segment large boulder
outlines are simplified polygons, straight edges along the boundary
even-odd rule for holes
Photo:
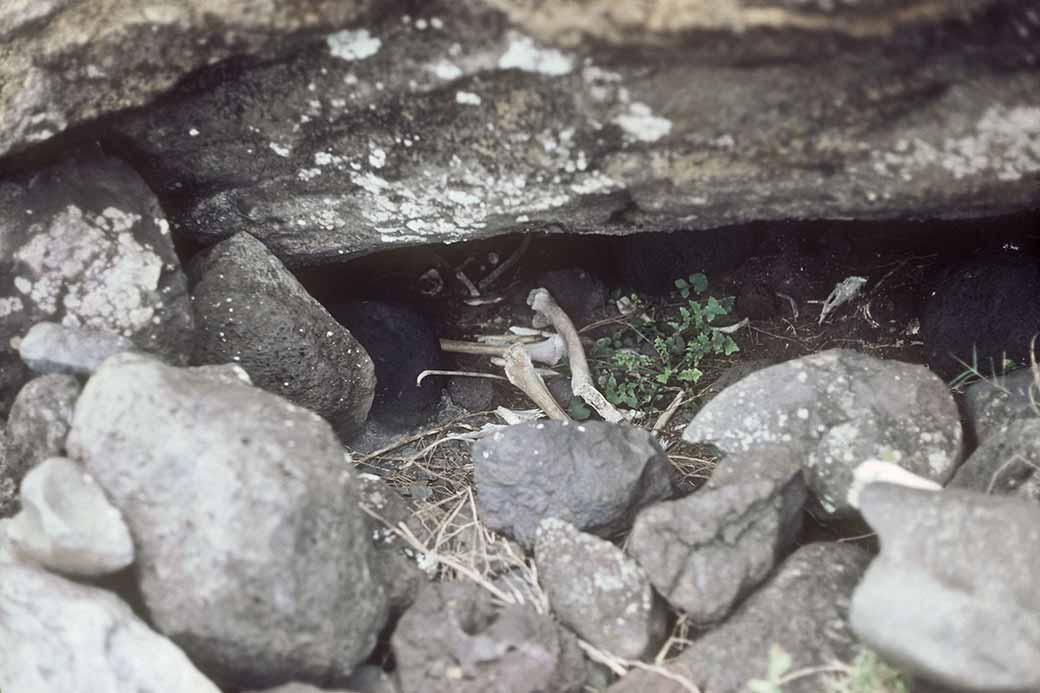
[[[67,693],[219,693],[219,689],[199,672],[180,648],[152,630],[124,603],[108,591],[70,581],[34,568],[0,561],[0,664],[0,689],[13,692],[60,691]]]
[[[260,4],[243,0],[194,0],[143,7],[100,0],[13,0],[0,6],[0,156],[47,140],[60,132],[114,111],[142,105],[169,88],[191,70],[240,53],[278,54],[305,38],[355,21],[373,4],[368,0],[329,0],[279,1]]]
[[[927,679],[960,690],[993,691],[1031,691],[1040,689],[1040,596],[1035,587],[1040,568],[1040,510],[1035,502],[962,491],[933,492],[889,484],[868,484],[860,494],[860,507],[865,519],[880,536],[881,550],[852,597],[849,620],[855,633],[884,657]]]
[[[539,522],[550,517],[565,520],[580,530],[607,537],[625,532],[639,508],[672,495],[670,464],[656,440],[646,431],[629,426],[600,422],[575,423],[551,421],[542,421],[515,425],[477,441],[472,450],[477,501],[481,517],[490,529],[506,533],[528,548],[534,547]]]
[[[358,341],[314,299],[276,257],[251,235],[243,233],[223,241],[192,262],[189,269],[198,327],[193,362],[201,364],[237,363],[247,371],[254,384],[322,415],[345,441],[357,432],[365,421],[372,403],[376,381],[372,359]]]
[[[17,389],[28,377],[28,369],[19,363],[18,342],[34,324],[42,321],[106,331],[132,340],[137,347],[182,362],[189,351],[193,320],[186,282],[170,236],[170,226],[155,196],[136,173],[122,162],[104,155],[96,148],[85,148],[57,164],[29,175],[0,179],[0,417],[5,414]],[[0,38],[0,56],[10,48]],[[4,26],[2,16],[9,4],[0,9],[0,26]]]
[[[982,444],[992,437],[1006,431],[1017,419],[1040,418],[1040,374],[1027,367],[1015,370],[1005,375],[981,379],[966,388],[964,400],[965,416],[978,444]]]
[[[456,241],[533,229],[604,233],[716,228],[753,220],[830,218],[957,217],[1002,213],[1037,206],[1040,126],[1034,96],[1040,83],[1035,42],[1037,1],[987,0],[832,3],[771,0],[717,4],[695,0],[531,3],[519,0],[439,0],[417,8],[400,2],[362,29],[330,36],[284,61],[196,75],[161,105],[115,123],[109,139],[127,151],[160,193],[169,197],[182,231],[203,242],[241,231],[250,231],[290,264],[329,262],[394,246]]]
[[[749,597],[725,623],[697,639],[667,666],[670,673],[684,678],[706,693],[747,693],[749,680],[764,678],[769,667],[770,650],[778,645],[791,659],[795,669],[852,660],[854,639],[848,627],[848,600],[869,559],[867,553],[850,544],[816,543],[801,547],[783,562],[765,585]],[[656,673],[634,670],[609,689],[609,693],[680,693],[691,690],[679,682]],[[800,678],[782,686],[788,693],[818,693],[824,689],[819,675]]]
[[[1013,495],[1040,501],[1040,417],[1011,421],[1006,430],[983,441],[959,468],[948,487],[967,489],[983,493],[993,493],[1001,495]]]
[[[354,479],[344,464],[343,449],[329,425],[317,415],[260,389],[211,373],[171,367],[138,355],[124,354],[109,359],[88,382],[78,402],[68,440],[69,455],[82,462],[127,520],[137,549],[136,573],[146,606],[158,630],[175,640],[220,685],[264,687],[296,680],[308,682],[342,681],[371,652],[385,616],[385,596],[369,563],[372,549]]]
[[[754,372],[731,386],[705,405],[685,430],[682,437],[690,443],[711,443],[727,453],[777,446],[789,449],[805,466],[807,481],[823,512],[838,518],[856,514],[846,497],[852,483],[854,469],[868,459],[896,464],[914,473],[942,484],[949,480],[961,459],[962,433],[957,406],[945,384],[926,368],[896,361],[887,361],[849,350],[835,349],[792,360]]]

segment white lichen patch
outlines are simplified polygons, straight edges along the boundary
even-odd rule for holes
[[[91,219],[80,208],[70,205],[46,226],[39,224],[31,227],[32,239],[13,254],[19,273],[15,281],[16,288],[42,312],[61,317],[62,323],[68,326],[89,326],[128,335],[150,324],[160,304],[157,290],[162,270],[162,260],[152,249],[138,242],[131,233],[142,217],[110,207]]]
[[[24,309],[24,305],[20,297],[14,296],[15,297],[0,298],[0,318],[5,317],[14,313],[22,311]]]
[[[530,37],[512,31],[507,34],[508,47],[498,60],[498,69],[515,69],[552,76],[560,76],[568,74],[574,69],[574,58],[556,49],[543,47],[538,44]]]
[[[348,61],[354,61],[363,60],[377,54],[383,42],[378,38],[371,35],[368,30],[362,29],[357,31],[344,30],[326,36],[326,40],[330,53],[335,57]]]
[[[427,69],[435,75],[439,79],[446,81],[451,81],[462,77],[464,73],[462,69],[452,62],[446,59],[441,59],[427,66]]]
[[[455,97],[456,104],[479,106],[482,102],[481,97],[475,93],[463,91],[457,91]]]
[[[285,145],[281,145],[277,143],[272,142],[268,144],[272,151],[279,156],[284,158],[288,158],[291,153],[291,147]]]
[[[672,126],[672,122],[665,118],[655,115],[647,104],[639,102],[633,102],[628,105],[627,110],[614,118],[613,122],[619,126],[630,138],[644,142],[653,142],[658,140],[670,133]]]
[[[958,137],[948,137],[942,143],[931,142],[921,138],[905,139],[897,142],[891,151],[873,153],[873,169],[879,174],[909,180],[916,174],[927,169],[940,168],[958,179],[977,176],[993,177],[1003,181],[1016,181],[1027,175],[1040,171],[1040,107],[1030,106],[1007,107],[995,105],[988,108],[977,122],[973,131]]]

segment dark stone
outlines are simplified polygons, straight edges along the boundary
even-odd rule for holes
[[[539,275],[535,282],[535,286],[547,289],[556,301],[564,310],[579,329],[593,320],[596,312],[603,308],[608,298],[608,291],[604,282],[597,277],[582,269],[572,268],[547,272]]]
[[[1001,434],[1016,420],[1040,417],[1037,403],[1040,403],[1040,377],[1030,368],[1020,368],[1006,375],[983,379],[971,385],[966,389],[964,399],[965,414],[972,433],[980,445],[993,436]]]
[[[359,431],[368,414],[376,384],[372,360],[355,337],[329,314],[261,243],[247,234],[238,234],[193,259],[190,268],[198,333],[193,361],[198,364],[236,363],[246,370],[254,384],[320,414],[329,421],[344,441]]]
[[[371,415],[384,425],[395,427],[411,427],[427,420],[435,414],[444,382],[443,377],[431,377],[424,380],[421,386],[416,385],[417,376],[424,370],[445,368],[444,360],[436,330],[430,319],[412,307],[402,304],[377,301],[358,301],[329,304],[327,308],[335,319],[346,326],[371,357],[375,367],[376,386]]]
[[[984,440],[961,466],[949,484],[948,488],[961,488],[984,493],[992,493],[1000,495],[1014,495],[1040,502],[1040,417],[1011,421],[1006,430]]]
[[[542,692],[573,693],[581,691],[586,679],[584,660],[576,639],[551,619],[524,605],[495,606],[490,594],[472,582],[448,582],[429,585],[401,619],[391,639],[399,680],[404,691],[430,693],[538,693]]]
[[[449,378],[447,387],[449,395],[454,403],[469,411],[475,412],[488,410],[492,408],[495,398],[494,387],[490,379],[458,376]]]
[[[580,530],[608,538],[625,531],[640,508],[671,495],[670,463],[655,439],[647,431],[624,425],[590,421],[582,424],[567,422],[541,421],[515,425],[477,441],[472,450],[478,507],[482,518],[489,528],[509,535],[527,548],[533,547],[538,526],[543,518],[554,517],[567,521]]]
[[[1040,593],[1035,588],[1040,569],[1040,508],[1035,502],[957,490],[933,492],[880,483],[867,485],[859,496],[862,515],[880,537],[881,550],[852,597],[849,620],[857,636],[886,659],[922,677],[959,689],[984,691],[1032,691],[1040,688]]]
[[[696,640],[666,667],[673,674],[684,677],[706,693],[746,693],[749,680],[766,677],[770,648],[779,645],[792,659],[793,669],[852,659],[854,641],[847,623],[848,601],[870,558],[867,553],[851,544],[817,543],[801,547],[785,560],[765,585],[749,597],[726,622]],[[634,670],[608,689],[609,693],[684,693],[689,690],[677,682],[650,672]],[[784,684],[783,691],[793,693],[820,693],[821,683],[819,677],[809,676]]]
[[[985,376],[1002,372],[1005,357],[1020,365],[1029,364],[1030,343],[1040,334],[1040,262],[1035,258],[1020,256],[996,256],[973,259],[949,268],[931,288],[931,295],[921,311],[921,337],[925,343],[929,366],[945,378],[951,378],[974,366]]]
[[[616,253],[621,276],[627,285],[639,292],[662,295],[674,290],[674,281],[694,273],[705,273],[709,278],[719,272],[739,267],[753,252],[755,245],[755,231],[748,226],[716,230],[698,231],[677,231],[669,233],[641,234],[626,236],[618,240]]]

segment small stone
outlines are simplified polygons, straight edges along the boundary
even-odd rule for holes
[[[457,376],[453,376],[448,381],[448,393],[454,403],[471,412],[492,410],[495,397],[494,387],[490,379]]]
[[[964,398],[966,419],[979,445],[984,443],[991,437],[1006,430],[1010,423],[1016,420],[1040,417],[1036,403],[1040,401],[1040,381],[1031,368],[1020,368],[1005,375],[981,380],[971,385],[966,389]]]
[[[109,356],[134,349],[133,343],[128,339],[117,334],[97,329],[67,327],[53,322],[41,322],[34,325],[23,338],[19,347],[19,353],[22,359],[31,370],[38,374],[59,373],[78,375],[89,375]]]
[[[957,471],[947,488],[960,488],[989,494],[1012,495],[1040,502],[1040,417],[1010,421],[1002,431],[985,439]]]

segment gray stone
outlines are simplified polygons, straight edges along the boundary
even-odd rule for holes
[[[21,485],[21,511],[6,526],[7,537],[15,551],[22,557],[52,571],[75,577],[94,577],[118,571],[130,565],[134,558],[134,544],[128,528],[118,509],[113,507],[91,476],[79,465],[65,458],[56,457],[45,460],[28,472]]]
[[[536,230],[602,233],[714,228],[756,220],[840,218],[873,219],[978,216],[1033,208],[1040,199],[1033,179],[1040,168],[1035,94],[1038,89],[1037,0],[967,0],[960,2],[793,3],[789,0],[731,3],[722,9],[698,0],[652,0],[619,10],[610,1],[534,3],[523,0],[439,1],[415,8],[393,8],[359,34],[314,45],[285,61],[189,80],[181,94],[157,107],[114,123],[113,142],[131,143],[152,185],[178,202],[183,232],[203,242],[244,230],[254,234],[290,265],[333,261],[394,247]]]
[[[507,533],[526,548],[533,547],[538,525],[543,518],[554,517],[567,521],[580,530],[607,537],[626,531],[639,508],[670,496],[672,491],[669,462],[656,440],[646,431],[628,426],[601,422],[573,423],[569,422],[543,421],[515,425],[480,440],[473,447],[474,476],[479,513],[490,529]]]
[[[591,644],[610,653],[629,659],[642,658],[663,642],[667,626],[667,613],[660,601],[656,599],[651,584],[642,568],[621,550],[609,542],[577,530],[572,525],[554,518],[548,518],[540,522],[535,549],[535,560],[539,578],[554,612],[561,622]]]
[[[700,410],[682,435],[688,443],[710,442],[727,453],[763,447],[786,447],[804,463],[808,485],[824,512],[838,518],[856,515],[846,498],[856,466],[869,460],[894,463],[920,476],[943,484],[953,475],[962,453],[962,431],[956,404],[944,383],[926,368],[895,361],[886,361],[853,351],[836,349],[806,356],[754,372],[723,391]]]
[[[705,489],[681,499],[653,505],[639,512],[627,543],[628,551],[646,571],[656,590],[675,607],[685,612],[693,625],[708,625],[722,620],[744,596],[762,582],[787,551],[800,526],[806,490],[800,469],[788,469],[787,479],[725,484],[716,489]]]
[[[30,381],[18,392],[11,409],[6,430],[6,455],[0,459],[0,479],[9,479],[16,487],[32,467],[48,457],[63,455],[75,404],[82,386],[74,376],[53,374],[39,377]],[[9,507],[11,515],[17,511],[17,504]]]
[[[42,142],[67,129],[114,111],[140,106],[174,85],[186,73],[236,54],[253,53],[269,56],[285,51],[303,38],[357,21],[372,4],[368,1],[308,0],[301,2],[275,2],[262,4],[240,1],[200,0],[142,8],[108,0],[12,0],[0,6],[0,106],[0,155]]]
[[[481,378],[454,376],[449,379],[447,385],[447,391],[453,402],[459,406],[469,411],[487,411],[493,408],[495,397],[494,386],[489,379]]]
[[[336,435],[320,416],[244,383],[219,382],[208,375],[168,366],[138,355],[124,354],[110,358],[89,380],[77,405],[68,442],[69,456],[82,462],[126,518],[137,548],[136,572],[144,602],[157,628],[183,647],[200,668],[222,685],[265,687],[295,680],[314,683],[342,680],[370,653],[385,617],[385,595],[370,565],[372,549],[355,485]]]
[[[1011,422],[1018,419],[1040,417],[1040,380],[1030,368],[1022,368],[1003,376],[980,380],[967,388],[964,397],[966,418],[977,441],[980,445],[994,435],[1005,431]]]
[[[351,676],[347,683],[348,688],[357,693],[402,693],[394,677],[375,665],[361,665]]]
[[[1033,502],[956,490],[932,492],[879,483],[866,486],[860,495],[861,513],[880,537],[881,551],[853,595],[849,618],[853,629],[864,642],[888,660],[918,675],[955,688],[991,691],[1030,691],[1040,689],[1040,594],[1036,589],[1036,577],[1040,572],[1040,508]]]
[[[0,689],[14,693],[56,691],[67,693],[219,693],[219,689],[202,675],[176,645],[153,631],[131,611],[129,607],[108,591],[76,583],[31,567],[0,562],[0,677]]]
[[[586,678],[584,661],[576,639],[547,616],[540,615],[527,606],[513,605],[497,608],[492,602],[490,593],[470,582],[432,583],[398,623],[391,640],[402,690],[407,692],[440,693],[535,693],[539,691],[566,693],[581,691]]]
[[[18,511],[17,490],[17,483],[9,472],[6,427],[0,422],[0,518],[10,517]]]
[[[266,689],[262,691],[245,691],[242,693],[353,693],[353,691],[343,690],[333,690],[316,687],[308,684],[294,682],[288,684]]]
[[[949,484],[948,488],[959,488],[1001,495],[1014,495],[1040,502],[1040,417],[1011,421],[1001,433],[991,436],[981,443],[958,470]]]
[[[59,163],[33,173],[0,180],[0,402],[0,416],[5,414],[19,387],[30,377],[18,353],[19,342],[34,324],[47,320],[67,327],[106,331],[133,340],[137,347],[177,363],[185,362],[192,337],[193,319],[186,281],[170,238],[169,224],[154,194],[130,167],[92,147],[78,150]],[[9,49],[0,39],[0,56]],[[0,87],[0,103],[7,96]]]
[[[793,669],[852,660],[854,640],[846,621],[849,598],[869,559],[865,552],[851,544],[817,543],[803,546],[786,559],[766,584],[750,596],[726,622],[696,640],[666,667],[670,673],[686,678],[705,693],[746,693],[749,680],[766,676],[771,646],[778,645],[793,659]],[[675,681],[653,673],[634,670],[608,689],[609,693],[683,693],[689,689]],[[819,676],[808,676],[785,684],[783,690],[788,693],[818,693],[822,688]]]
[[[24,363],[36,374],[61,373],[77,375],[90,375],[107,357],[134,349],[133,343],[123,336],[102,330],[77,327],[70,327],[51,322],[41,322],[32,326],[20,342],[19,354]]]
[[[264,246],[247,234],[239,234],[219,244],[192,262],[190,269],[195,312],[198,324],[193,362],[203,364],[233,362],[243,367],[257,386],[280,395],[323,416],[344,440],[356,433],[364,423],[372,403],[376,383],[372,360],[355,338],[324,309]]]

